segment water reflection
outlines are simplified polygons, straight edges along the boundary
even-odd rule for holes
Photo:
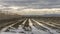
[[[39,25],[39,23],[37,23],[34,21],[30,19],[26,19],[26,20],[19,22],[12,26],[7,29],[5,29],[7,30],[3,32],[7,32],[8,34],[8,32],[18,34],[60,34],[60,30],[55,29],[57,30],[55,31],[54,29],[46,28],[43,26]],[[47,26],[46,25],[46,27],[47,27]]]

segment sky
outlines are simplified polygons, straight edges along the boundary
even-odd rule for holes
[[[11,12],[19,13],[20,12],[24,12],[25,9],[44,9],[48,8],[46,9],[56,8],[60,8],[60,0],[0,0],[0,9],[6,10],[10,9],[8,10],[11,10]],[[30,13],[31,11],[25,11],[26,14],[28,12],[29,15],[29,13],[32,14]],[[38,11],[41,12],[45,13],[43,11]],[[15,10],[17,11],[12,11]],[[42,13],[38,13],[40,14]],[[35,10],[35,12],[36,12],[36,11]],[[33,12],[32,13],[33,15]]]
[[[34,8],[38,9],[43,8],[60,8],[60,0],[0,0],[0,5],[2,5],[6,7],[13,6],[25,6],[29,8]]]

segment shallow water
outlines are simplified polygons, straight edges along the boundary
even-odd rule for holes
[[[33,19],[27,19],[23,21],[21,25],[21,23],[19,24],[19,22],[15,23],[4,28],[0,31],[0,34],[60,34],[60,30],[56,29],[52,29],[44,25]],[[15,25],[19,27],[17,27],[13,26]],[[17,24],[18,24],[18,25],[17,25]]]

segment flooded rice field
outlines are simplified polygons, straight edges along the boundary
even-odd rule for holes
[[[45,19],[45,21],[41,19],[28,18],[24,19],[22,19],[15,21],[13,22],[15,23],[11,22],[8,23],[9,25],[6,24],[6,26],[0,28],[0,34],[60,34],[60,24],[52,23],[54,22],[49,22],[49,20],[46,21]]]

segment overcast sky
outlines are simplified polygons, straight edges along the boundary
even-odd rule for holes
[[[25,6],[31,8],[60,8],[60,0],[0,0],[0,5],[7,6],[5,7],[12,6]]]
[[[60,0],[0,0],[0,9],[6,8],[5,9],[9,8],[10,9],[11,8],[19,10],[28,9],[32,9],[30,8],[35,9],[39,9],[52,8],[60,8]]]

